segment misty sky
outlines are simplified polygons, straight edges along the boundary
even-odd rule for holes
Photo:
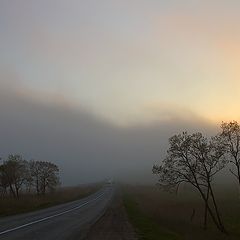
[[[152,163],[159,161],[167,146],[167,139],[174,133],[187,129],[204,131],[209,134],[215,132],[217,127],[222,120],[240,119],[239,105],[240,71],[240,2],[236,0],[223,1],[219,0],[204,1],[182,0],[89,0],[85,1],[75,0],[1,0],[0,8],[0,155],[6,156],[10,152],[23,153],[26,157],[57,162],[63,170],[63,181],[67,184],[88,181],[91,173],[96,180],[108,175],[142,175],[146,169],[151,174]]]

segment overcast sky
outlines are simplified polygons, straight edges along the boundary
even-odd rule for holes
[[[204,131],[208,133],[217,131],[217,127],[222,120],[240,119],[239,105],[240,71],[240,2],[236,0],[223,1],[219,0],[204,1],[179,0],[89,0],[85,1],[73,0],[1,0],[0,5],[0,107],[1,114],[0,125],[0,148],[3,156],[11,152],[22,153],[29,157],[44,158],[57,162],[64,168],[63,174],[65,182],[69,184],[83,180],[88,182],[90,172],[89,163],[96,179],[107,175],[124,173],[128,170],[130,176],[139,165],[138,174],[149,166],[150,171],[153,163],[161,159],[161,155],[166,149],[167,139],[175,132],[187,129]]]

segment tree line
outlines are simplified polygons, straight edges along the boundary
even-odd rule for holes
[[[158,185],[168,191],[176,190],[177,192],[182,183],[187,183],[197,190],[204,204],[204,215],[203,224],[205,229],[207,228],[208,218],[210,217],[218,229],[224,233],[228,233],[224,225],[213,187],[213,182],[216,175],[226,167],[229,166],[229,171],[237,181],[240,188],[240,124],[236,121],[232,121],[230,122],[222,122],[221,127],[221,131],[215,136],[208,138],[199,132],[191,134],[185,132],[172,136],[169,140],[169,148],[167,151],[167,155],[160,165],[154,165],[152,170],[154,174],[158,174]]]
[[[4,159],[0,165],[0,187],[1,197],[12,196],[17,200],[22,192],[41,194],[43,195],[47,192],[52,191],[60,184],[59,175],[59,169],[57,165],[53,163],[46,161],[40,161],[32,160],[28,161],[24,159],[21,155],[9,155],[5,161]]]

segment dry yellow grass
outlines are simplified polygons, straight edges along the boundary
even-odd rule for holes
[[[174,194],[170,194],[159,190],[158,188],[149,186],[125,186],[124,191],[130,195],[138,205],[139,209],[161,227],[173,232],[183,237],[183,239],[192,239],[196,240],[209,239],[213,240],[230,239],[240,239],[240,202],[234,189],[217,190],[218,201],[225,224],[230,233],[228,237],[218,232],[211,222],[209,222],[209,229],[205,231],[202,227],[203,223],[203,205],[197,194],[192,191],[188,188],[182,189],[178,195]],[[195,210],[195,215],[192,222],[190,219],[194,208]]]
[[[22,213],[36,210],[67,202],[79,199],[91,194],[97,191],[103,185],[99,184],[93,185],[85,185],[74,187],[66,187],[60,188],[55,192],[40,196],[35,195],[31,194],[25,194],[21,195],[19,199],[17,200],[11,197],[5,197],[0,199],[0,216],[4,216]]]

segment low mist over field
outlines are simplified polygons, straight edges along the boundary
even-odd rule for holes
[[[172,134],[186,129],[193,130],[202,130],[208,134],[216,131],[216,126],[212,126],[195,116],[190,116],[184,112],[177,115],[172,112],[168,112],[168,120],[137,124],[133,126],[118,126],[99,117],[95,114],[85,109],[74,108],[62,99],[59,101],[52,96],[42,96],[36,92],[32,92],[19,85],[17,89],[12,80],[13,86],[1,84],[0,97],[0,107],[1,111],[0,126],[1,137],[0,141],[2,157],[6,157],[9,153],[18,153],[29,159],[34,158],[38,160],[49,160],[58,164],[62,175],[62,181],[64,185],[75,184],[96,181],[111,177],[124,181],[130,181],[136,183],[150,182],[153,178],[151,172],[151,168],[154,163],[159,162],[164,156],[168,145],[168,139]]]

